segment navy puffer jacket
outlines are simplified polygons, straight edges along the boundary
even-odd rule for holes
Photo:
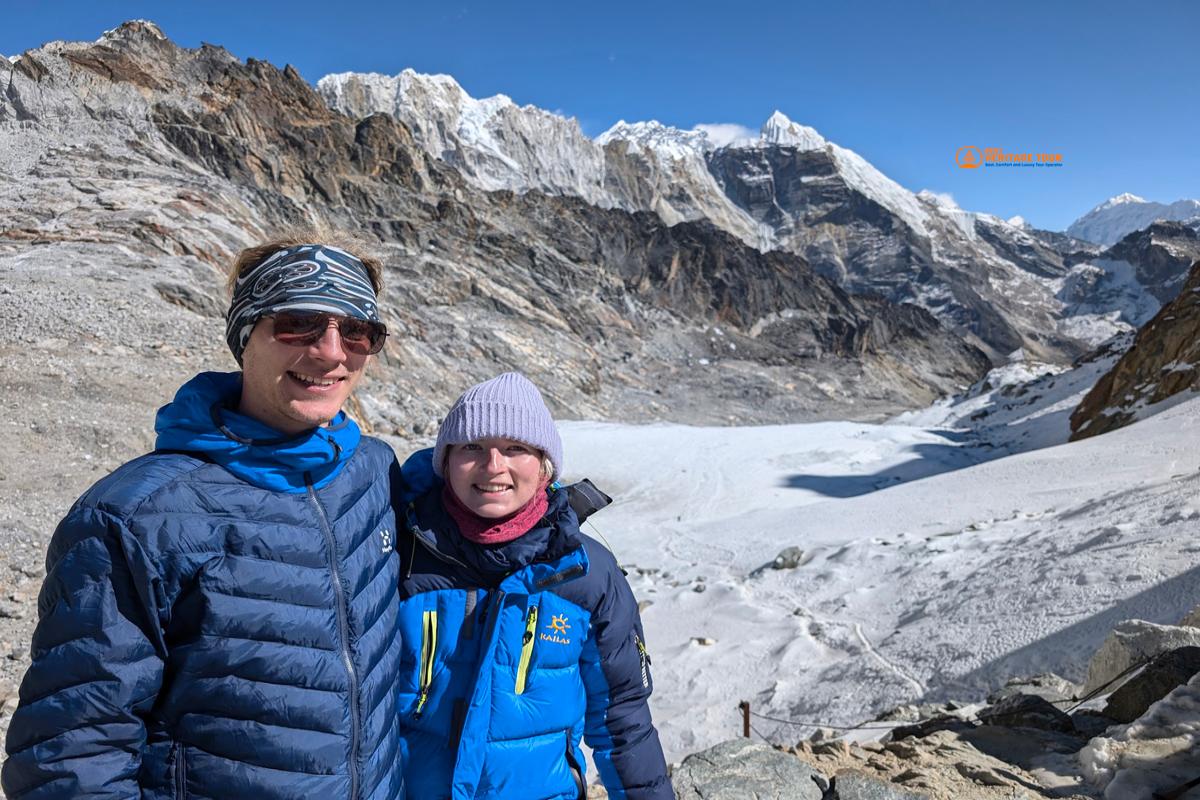
[[[8,735],[2,787],[11,800],[71,798],[296,798],[393,800],[404,795],[397,729],[396,686],[400,652],[397,587],[400,574],[390,490],[399,468],[387,444],[360,436],[347,419],[311,438],[255,444],[256,424],[219,405],[238,385],[232,376],[203,375],[186,385],[159,417],[160,441],[191,452],[157,452],[128,463],[96,484],[71,509],[51,540],[30,665]]]
[[[405,509],[401,545],[405,565],[400,611],[403,641],[399,692],[401,734],[411,767],[407,777],[410,797],[422,800],[572,800],[586,795],[581,738],[592,748],[595,762],[610,799],[673,800],[674,796],[648,705],[653,683],[636,600],[612,554],[580,531],[565,489],[551,492],[547,514],[533,529],[508,544],[482,547],[464,539],[442,507],[440,482]],[[405,470],[429,456],[423,452],[411,458]]]

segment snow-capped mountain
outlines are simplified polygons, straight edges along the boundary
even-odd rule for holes
[[[932,192],[914,193],[886,176],[865,158],[775,111],[756,135],[712,136],[712,125],[683,130],[654,121],[619,122],[592,141],[582,134],[576,122],[532,106],[519,106],[503,95],[475,101],[450,76],[425,76],[408,70],[395,77],[346,73],[323,77],[317,89],[332,107],[357,119],[379,111],[402,119],[430,154],[457,167],[468,181],[484,189],[575,196],[600,207],[653,212],[669,225],[704,219],[761,251],[781,250],[801,255],[818,272],[852,292],[880,294],[893,301],[915,303],[932,312],[944,325],[985,350],[999,364],[1016,349],[1050,361],[1066,362],[1135,321],[1115,325],[1105,316],[1116,304],[1103,266],[1070,272],[1100,249],[1067,236],[1034,230],[1019,218],[1012,221],[959,208],[952,198]],[[1144,322],[1164,301],[1151,291],[1139,311],[1124,316]],[[1094,286],[1106,296],[1088,296]]]
[[[584,135],[575,121],[530,105],[519,107],[505,94],[483,99],[471,98],[451,76],[419,74],[410,69],[395,75],[343,73],[323,77],[316,88],[332,107],[356,119],[383,112],[403,121],[426,151],[457,168],[467,180],[488,191],[507,189],[522,192],[532,189],[580,197],[603,208],[613,206],[603,185],[604,170],[602,149]]]
[[[1157,220],[1180,221],[1194,220],[1200,225],[1200,200],[1184,199],[1168,204],[1149,201],[1132,194],[1126,193],[1115,196],[1100,204],[1071,224],[1066,231],[1070,236],[1103,245],[1114,244],[1128,234],[1145,228]]]

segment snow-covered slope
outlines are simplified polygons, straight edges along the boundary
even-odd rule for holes
[[[1116,621],[1129,617],[1174,623],[1194,605],[1200,553],[1193,531],[1200,517],[1200,399],[1106,436],[988,461],[967,434],[900,424],[873,426],[844,423],[761,428],[705,429],[573,423],[564,426],[570,475],[590,477],[619,499],[593,521],[629,572],[643,612],[654,664],[654,712],[671,760],[741,732],[735,702],[746,698],[755,712],[797,724],[755,718],[756,727],[775,742],[794,742],[814,724],[853,725],[887,707],[921,698],[979,697],[1011,676],[1051,670],[1079,680],[1091,654]],[[795,569],[761,569],[789,546],[804,550]],[[1022,418],[1038,415],[1037,403]]]
[[[1185,221],[1200,218],[1200,200],[1184,199],[1168,204],[1149,201],[1132,194],[1126,193],[1115,196],[1100,204],[1071,224],[1066,231],[1068,235],[1099,244],[1112,245],[1130,233],[1145,228],[1157,220]]]
[[[710,149],[707,133],[697,130],[686,131],[664,125],[656,121],[629,123],[624,120],[620,120],[606,131],[598,136],[595,141],[598,145],[603,146],[611,142],[624,142],[632,149],[644,152],[651,152],[662,159],[671,160],[703,158],[705,151]]]
[[[450,75],[423,75],[409,69],[397,75],[342,73],[329,75],[318,81],[318,90],[330,105],[354,117],[364,117],[374,113],[389,113],[407,124],[428,152],[458,167],[466,179],[487,190],[508,189],[519,192],[536,189],[581,197],[596,205],[611,206],[612,200],[604,189],[603,149],[582,134],[578,122],[530,105],[519,107],[505,94],[482,99],[471,98]]]

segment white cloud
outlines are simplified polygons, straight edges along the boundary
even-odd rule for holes
[[[711,146],[716,147],[722,147],[740,139],[759,139],[758,131],[735,123],[710,123],[695,125],[694,130],[705,133]]]
[[[940,207],[948,209],[960,209],[951,192],[937,192],[927,189],[918,192],[918,196]]]

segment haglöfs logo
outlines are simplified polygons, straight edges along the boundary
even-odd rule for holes
[[[972,146],[959,147],[955,159],[959,167],[965,169],[973,169],[979,167],[982,163],[982,153],[978,147]]]

